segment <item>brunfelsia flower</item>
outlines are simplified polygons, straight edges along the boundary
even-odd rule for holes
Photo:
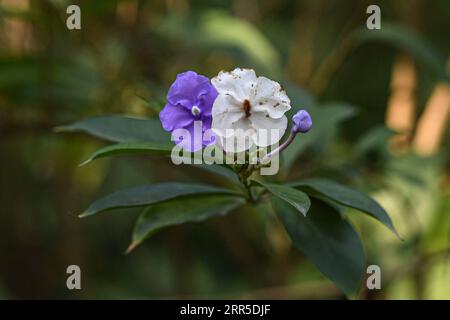
[[[300,110],[293,116],[293,120],[294,124],[292,127],[292,131],[295,132],[307,133],[312,127],[312,119],[309,113],[305,110]]]
[[[186,129],[190,134],[190,139],[178,139],[174,142],[180,145],[186,150],[191,151],[195,151],[214,142],[214,137],[208,140],[203,140],[203,133],[211,128],[212,118],[212,105],[217,96],[217,91],[212,85],[209,79],[192,71],[188,71],[183,73],[178,74],[176,79],[169,89],[167,96],[167,103],[159,115],[164,130],[172,132],[178,129]],[[194,122],[201,121],[202,129],[201,135],[195,133]]]
[[[254,144],[260,147],[270,146],[278,142],[285,132],[287,125],[287,119],[284,113],[290,109],[290,100],[280,84],[265,77],[257,77],[254,70],[237,68],[230,72],[221,72],[210,81],[217,90],[218,95],[213,105],[212,112],[212,128],[215,134],[220,138],[220,142],[226,151],[233,152],[240,152],[248,149]],[[226,144],[226,139],[231,139],[235,143]],[[278,134],[270,134],[275,130]]]

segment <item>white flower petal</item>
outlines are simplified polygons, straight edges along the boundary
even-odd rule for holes
[[[220,94],[229,94],[235,97],[238,101],[243,101],[250,98],[256,85],[257,79],[255,72],[251,69],[245,69],[237,68],[231,72],[227,72],[221,71],[216,77],[212,78],[211,82],[218,92],[220,96]]]
[[[229,112],[242,112],[242,106],[241,102],[235,99],[232,95],[228,94],[219,94],[215,100],[212,107],[212,116],[214,117],[220,114],[221,114]]]
[[[235,135],[228,137],[220,137],[216,142],[219,147],[220,148],[228,153],[232,153],[234,154],[243,152],[249,149],[254,143],[251,137],[249,136],[244,136],[239,139],[237,139]]]
[[[223,150],[229,154],[238,154],[247,150],[250,149],[251,145],[253,145],[253,141],[251,137],[247,136],[246,135],[245,140],[237,140],[235,136],[230,136],[232,137],[220,137],[220,138],[216,140],[216,144],[219,148]]]
[[[241,119],[235,122],[232,129],[225,130],[225,135],[220,135],[221,144],[225,151],[235,153],[244,151],[250,148],[254,143],[257,139],[257,133],[249,120],[245,118],[241,118]]]
[[[287,111],[291,108],[290,104],[290,100],[286,93],[280,84],[265,77],[258,77],[256,89],[254,95],[251,100],[252,106],[254,109],[254,111],[260,112],[264,111],[268,113],[270,117],[275,118],[281,118],[284,114]]]
[[[213,116],[212,123],[211,127],[216,134],[220,136],[229,136],[233,134],[234,133],[228,133],[225,131],[235,129],[236,125],[244,116],[244,114],[240,112],[225,112],[220,114]]]
[[[253,113],[251,117],[249,118],[252,124],[252,126],[256,131],[257,133],[255,142],[257,146],[264,147],[272,145],[278,142],[284,134],[287,127],[287,120],[286,116],[282,116],[281,118],[275,119],[261,112],[256,112],[258,113]]]
[[[228,152],[241,152],[248,149],[254,145],[265,147],[277,143],[283,135],[287,126],[287,118],[283,115],[290,107],[290,101],[282,87],[276,82],[264,77],[257,78],[253,70],[238,68],[230,72],[220,72],[218,76],[211,80],[218,93],[212,109],[212,128],[224,150]]]

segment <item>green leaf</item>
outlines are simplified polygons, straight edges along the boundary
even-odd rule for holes
[[[291,183],[288,185],[301,189],[312,196],[317,195],[327,198],[342,205],[356,209],[368,214],[382,223],[396,234],[400,238],[387,212],[374,200],[365,194],[347,187],[325,179],[309,179]]]
[[[179,197],[193,195],[217,194],[226,195],[232,195],[239,196],[240,194],[230,190],[213,186],[207,185],[187,183],[168,182],[158,184],[146,185],[118,191],[113,193],[98,200],[91,204],[79,217],[85,217],[107,210],[119,208],[144,206]]]
[[[69,125],[57,127],[55,130],[59,132],[84,132],[107,141],[116,142],[133,142],[144,141],[164,143],[170,141],[170,134],[164,131],[159,120],[155,119],[146,119],[111,115],[113,116],[102,116],[85,119]]]
[[[283,83],[285,90],[291,101],[291,109],[286,112],[286,116],[290,119],[301,109],[307,109],[310,111],[316,107],[317,102],[314,96],[310,92],[303,88],[288,80],[285,80]]]
[[[189,222],[201,222],[211,217],[226,214],[245,203],[244,198],[229,196],[210,195],[208,196],[201,196],[193,198],[181,199],[176,199],[171,201],[153,205],[145,209],[139,217],[136,223],[133,231],[132,242],[127,251],[128,253],[132,250],[144,240],[155,233],[158,230],[162,228],[181,224]]]
[[[226,179],[241,187],[243,187],[243,185],[238,176],[233,170],[225,165],[211,164],[193,164],[192,166],[199,169],[203,170]]]
[[[194,44],[198,48],[202,48],[209,51],[213,49],[219,49],[227,54],[235,56],[257,69],[263,69],[266,74],[269,73],[273,75],[281,73],[281,58],[280,54],[266,36],[256,27],[246,20],[231,14],[225,10],[210,9],[195,13],[183,19],[175,15],[167,15],[158,25],[156,31],[165,38],[171,38],[179,42],[184,42],[188,41],[190,45]]]
[[[384,126],[376,126],[365,133],[357,142],[354,148],[356,155],[362,155],[366,154],[371,151],[375,151],[387,153],[388,151],[388,140],[397,132]]]
[[[258,181],[254,181],[267,189],[271,193],[281,199],[289,203],[301,213],[306,216],[311,204],[309,197],[305,193],[285,185],[273,184],[262,183]]]
[[[151,142],[131,142],[129,143],[120,143],[104,147],[96,151],[86,160],[79,165],[81,166],[85,165],[94,160],[99,158],[116,155],[144,154],[156,154],[169,155],[173,149],[174,145],[170,144],[166,144]]]
[[[379,30],[369,30],[364,27],[357,29],[351,36],[355,45],[367,42],[382,42],[396,47],[408,52],[416,58],[418,62],[431,72],[435,76],[440,79],[449,82],[449,76],[445,69],[446,61],[446,57],[439,56],[438,53],[433,50],[431,46],[416,35],[403,27],[395,24],[383,23],[383,27]]]
[[[259,66],[264,67],[267,72],[276,73],[280,71],[281,61],[280,55],[264,34],[253,25],[247,21],[238,17],[231,15],[225,11],[212,10],[204,14],[201,19],[200,30],[204,40],[212,44],[220,45],[239,48]]]
[[[272,202],[274,209],[281,220],[289,235],[295,247],[308,257],[326,277],[332,281],[348,295],[355,293],[358,289],[364,272],[365,262],[365,257],[362,245],[357,234],[351,225],[345,220],[334,209],[319,201],[314,201],[307,218],[298,214],[293,208],[277,198],[272,198]]]

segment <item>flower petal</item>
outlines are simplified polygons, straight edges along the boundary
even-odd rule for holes
[[[242,118],[234,123],[234,128],[227,130],[221,131],[217,134],[215,129],[213,129],[219,138],[217,143],[227,152],[239,153],[248,149],[253,145],[256,138],[256,130],[252,126],[250,122],[247,118]],[[220,133],[224,133],[223,135]]]
[[[222,136],[227,136],[232,135],[231,131],[237,128],[241,124],[238,124],[243,117],[244,119],[244,114],[240,112],[226,112],[213,116],[212,124],[212,128],[217,135]],[[228,134],[227,132],[228,129]]]
[[[280,84],[265,77],[258,77],[256,89],[251,99],[252,109],[257,112],[261,112],[264,111],[268,113],[271,118],[281,118],[284,114],[287,111],[291,108],[290,104],[290,100],[286,93]]]
[[[165,131],[173,131],[174,129],[181,128],[191,125],[194,120],[192,113],[188,110],[180,106],[175,106],[169,103],[168,103],[159,114],[160,120]]]
[[[192,106],[197,104],[200,96],[208,94],[211,89],[213,89],[208,78],[202,75],[198,75],[198,74],[192,71],[188,71],[183,73],[178,74],[176,80],[171,86],[167,95],[167,100],[173,105],[179,104],[186,108],[190,109]]]
[[[241,102],[237,100],[231,95],[226,93],[227,94],[219,94],[215,100],[212,109],[212,116],[214,117],[218,115],[223,113],[234,112],[241,112],[242,114],[242,109]]]
[[[210,84],[209,85],[209,89],[207,93],[199,95],[199,96],[197,100],[197,105],[200,109],[203,116],[208,116],[210,117],[212,113],[212,107],[218,95],[218,94],[215,88]]]
[[[192,152],[202,149],[203,146],[210,144],[212,139],[216,139],[211,136],[211,140],[204,140],[203,141],[204,135],[205,130],[201,121],[195,121],[186,127],[182,129],[186,135],[179,135],[177,132],[176,136],[175,143],[180,146],[185,150]]]
[[[272,118],[267,114],[261,112],[257,112],[252,114],[249,118],[253,127],[256,131],[257,134],[255,138],[255,142],[257,146],[264,147],[272,145],[278,142],[284,134],[287,127],[287,120],[286,116],[276,119]]]
[[[233,95],[235,99],[242,102],[246,99],[250,99],[253,91],[256,86],[257,78],[254,70],[250,69],[245,69],[237,68],[230,72],[226,72],[222,71],[215,77],[211,81],[212,83],[219,93],[220,94],[228,94]]]

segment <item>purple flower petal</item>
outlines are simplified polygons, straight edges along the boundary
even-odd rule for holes
[[[175,81],[171,86],[167,95],[167,100],[173,105],[179,104],[186,108],[190,110],[192,106],[197,104],[199,96],[202,95],[208,94],[211,86],[210,81],[207,77],[200,75],[192,71],[188,71],[178,75]]]
[[[209,131],[209,135],[206,134],[206,131],[211,127],[205,127],[203,121],[195,121],[188,126],[183,128],[176,129],[173,133],[175,139],[175,143],[180,146],[185,150],[192,152],[194,152],[201,149],[205,146],[207,146],[215,142],[216,137],[212,131]]]
[[[205,116],[211,117],[212,115],[212,106],[218,94],[215,88],[211,85],[210,84],[210,88],[207,93],[200,96],[199,95],[198,101],[198,105],[202,111],[202,115]]]
[[[174,130],[179,129],[186,129],[190,136],[179,138],[175,143],[182,146],[184,150],[195,151],[200,149],[204,146],[211,144],[215,141],[214,135],[210,138],[204,140],[203,135],[205,131],[211,128],[212,120],[212,106],[218,94],[207,77],[199,75],[192,71],[188,71],[178,75],[175,81],[171,86],[167,95],[168,102],[164,108],[160,113],[160,119],[164,129],[172,132],[176,138],[179,134],[174,134]],[[201,128],[198,126],[201,122]]]
[[[175,106],[168,103],[159,114],[160,120],[165,131],[173,131],[174,129],[186,127],[192,124],[194,120],[192,113],[188,110],[180,106]]]
[[[199,150],[203,147],[203,130],[199,130],[199,127],[196,128],[196,126],[195,121],[188,126],[183,129],[185,129],[189,132],[189,136],[179,140],[180,141],[176,141],[176,145],[181,145],[183,149],[192,152]],[[198,125],[201,122],[197,122],[197,127]]]
[[[212,117],[210,116],[206,116],[204,114],[200,120],[202,121],[203,131],[209,130],[211,128],[212,124]]]

